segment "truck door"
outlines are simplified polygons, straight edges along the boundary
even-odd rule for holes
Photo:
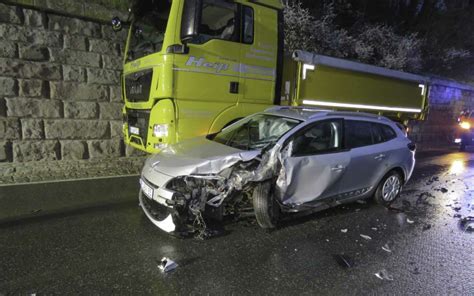
[[[242,101],[249,113],[260,111],[268,106],[273,104],[275,95],[275,88],[277,68],[278,44],[278,10],[252,3],[249,1],[242,5],[242,41],[240,57],[241,62],[240,69],[242,80]]]
[[[340,185],[340,180],[350,160],[348,151],[342,150],[342,119],[331,119],[329,120],[319,121],[308,127],[296,133],[290,143],[292,152],[290,157],[283,160],[285,190],[282,202],[285,204],[301,204],[314,202],[335,196],[339,193]],[[281,184],[282,175],[278,181]]]
[[[192,135],[201,134],[206,134],[216,116],[225,110],[237,104],[241,92],[240,87],[240,31],[240,12],[238,3],[219,0],[203,0],[202,14],[199,26],[199,35],[188,41],[189,55],[176,55],[174,68],[175,78],[174,84],[178,103],[178,127],[180,138],[186,138]]]

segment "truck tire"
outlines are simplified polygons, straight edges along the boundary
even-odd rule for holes
[[[273,197],[272,182],[266,182],[257,185],[253,192],[253,205],[257,222],[261,228],[268,229],[272,229],[276,228],[278,222],[280,211],[279,205]]]
[[[374,197],[375,202],[382,205],[387,206],[389,205],[399,196],[403,186],[403,179],[397,171],[393,170],[386,174],[379,184],[375,192]]]

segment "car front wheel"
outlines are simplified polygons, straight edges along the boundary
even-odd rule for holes
[[[385,176],[379,184],[374,195],[374,198],[377,203],[385,206],[390,204],[399,196],[402,189],[403,180],[400,174],[395,171],[391,171]]]
[[[276,227],[279,218],[280,208],[278,204],[273,197],[272,182],[265,182],[256,186],[253,193],[253,205],[257,222],[259,226],[265,229],[272,229]]]

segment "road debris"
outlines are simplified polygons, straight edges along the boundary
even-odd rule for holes
[[[413,224],[414,222],[414,221],[408,218],[407,217],[406,222],[409,224]]]
[[[343,233],[347,233],[348,231],[348,229],[341,229],[342,234]]]
[[[370,236],[362,234],[360,234],[361,237],[367,240],[371,240],[372,238]]]
[[[365,200],[357,200],[356,203],[361,204],[367,204],[367,201]]]
[[[474,217],[472,216],[467,216],[469,217],[465,217],[460,220],[460,225],[461,229],[465,232],[474,232]]]
[[[158,266],[160,270],[164,273],[170,272],[178,267],[178,264],[170,259],[166,257],[163,257],[160,262]]]
[[[391,253],[393,251],[389,248],[388,244],[384,244],[386,245],[382,246],[382,249],[387,252]]]
[[[422,229],[422,231],[425,231],[431,229],[432,225],[430,224],[425,224]]]
[[[377,231],[379,229],[377,227],[373,227],[371,228],[373,231]]]
[[[332,256],[339,265],[344,268],[350,268],[354,266],[354,263],[352,259],[346,255],[342,254],[333,254]]]
[[[393,279],[393,277],[386,271],[388,270],[383,269],[378,272],[374,275],[378,278],[382,280],[387,280],[392,281]]]
[[[457,212],[458,212],[463,208],[459,207],[454,207],[453,210]]]

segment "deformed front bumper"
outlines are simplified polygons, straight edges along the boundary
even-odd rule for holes
[[[177,218],[178,211],[177,207],[182,203],[175,199],[175,192],[167,189],[155,186],[150,182],[144,178],[141,178],[140,181],[139,204],[148,219],[155,225],[167,233],[174,233],[181,232],[180,224]]]

